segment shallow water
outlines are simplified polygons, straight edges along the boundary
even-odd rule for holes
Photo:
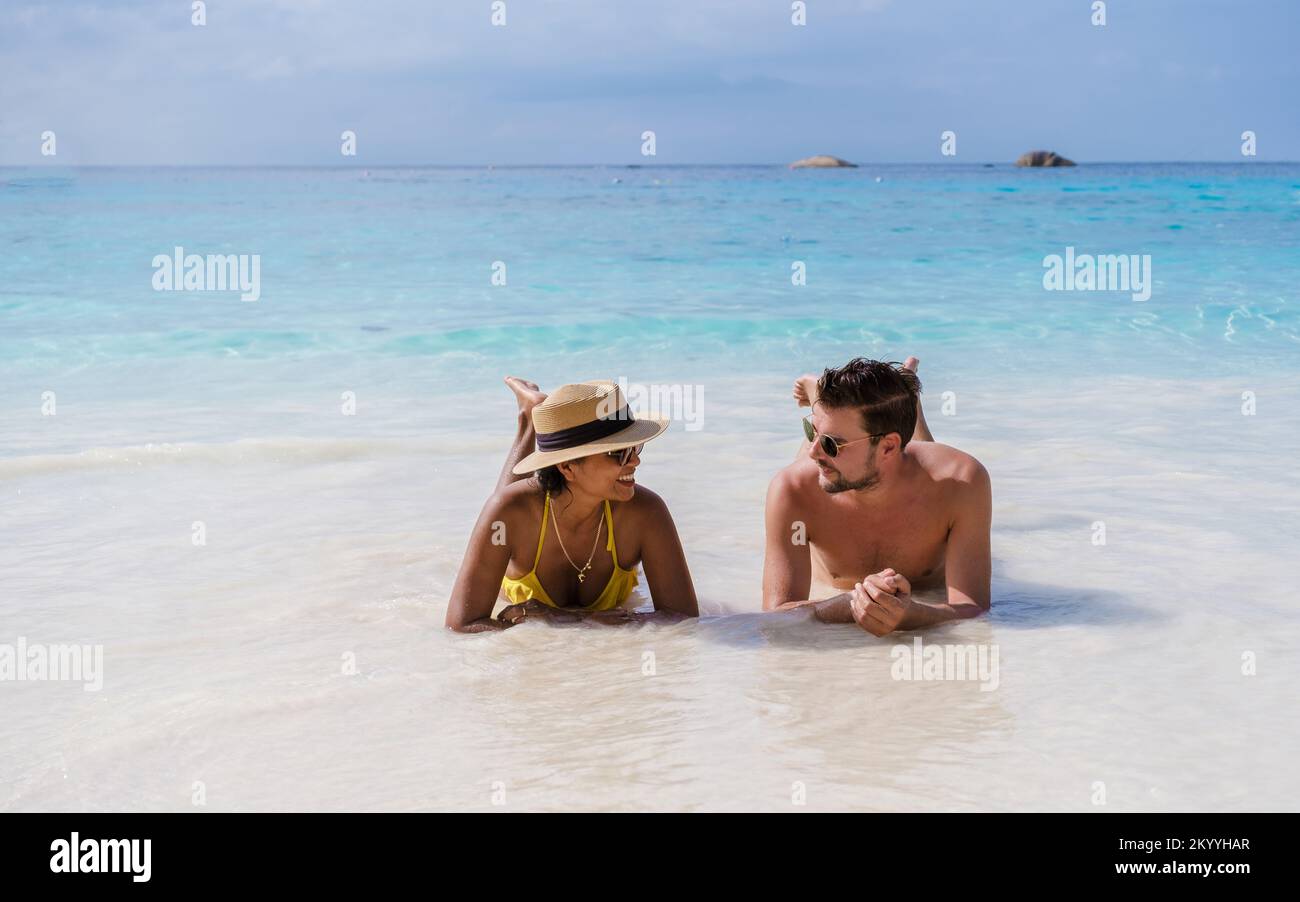
[[[65,178],[0,169],[0,382],[0,641],[103,644],[104,690],[57,682],[0,682],[0,809],[190,809],[197,780],[211,809],[1095,809],[1099,781],[1109,810],[1294,809],[1300,796],[1294,769],[1297,606],[1284,572],[1300,521],[1292,458],[1300,432],[1295,302],[1300,167],[1139,167],[1049,172],[880,166],[838,182],[774,169],[528,170],[80,171]],[[935,436],[979,456],[994,478],[994,612],[923,634],[925,642],[997,648],[997,681],[903,681],[890,672],[898,641],[758,611],[765,483],[798,444],[791,377],[852,355],[919,356]],[[618,628],[524,626],[496,636],[455,636],[440,625],[470,526],[496,477],[512,426],[506,371],[542,382],[601,377],[701,385],[706,414],[697,432],[678,424],[646,451],[639,479],[665,497],[677,520],[706,615],[697,622]],[[1156,290],[1144,305],[1118,294],[1043,292],[1041,258],[1066,247],[1153,255]],[[150,258],[180,243],[196,252],[262,254],[263,299],[150,291]],[[489,264],[508,260],[510,285],[492,289]],[[789,286],[790,260],[808,261],[808,286]],[[356,392],[357,415],[341,414],[341,392]],[[57,415],[41,416],[43,391],[56,392]],[[1242,415],[1243,391],[1256,394],[1256,414]]]

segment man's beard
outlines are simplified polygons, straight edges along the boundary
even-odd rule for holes
[[[821,487],[826,493],[830,494],[867,489],[875,486],[879,481],[879,476],[875,471],[856,481],[846,481],[841,474],[835,482],[822,483]]]
[[[842,473],[838,473],[835,482],[822,482],[821,487],[827,494],[835,494],[847,491],[854,491],[872,488],[879,483],[878,469],[874,466],[875,454],[875,448],[872,452],[870,459],[866,462],[870,469],[867,475],[856,481],[849,481],[844,478]]]

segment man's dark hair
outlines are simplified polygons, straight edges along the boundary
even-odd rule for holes
[[[818,403],[829,409],[856,407],[861,410],[864,429],[871,434],[899,433],[901,440],[901,447],[905,448],[915,429],[921,384],[917,376],[897,362],[884,362],[858,357],[837,368],[827,368],[818,381]],[[873,446],[879,443],[879,437],[870,440]]]

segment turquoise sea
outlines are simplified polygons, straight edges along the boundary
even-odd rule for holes
[[[414,358],[436,363],[448,351],[533,360],[597,349],[637,355],[650,345],[683,361],[799,356],[801,343],[844,340],[845,330],[921,347],[973,366],[1012,356],[1067,367],[1138,358],[1170,375],[1238,372],[1248,359],[1269,370],[1295,361],[1294,266],[1300,246],[1300,165],[1107,164],[1052,171],[966,165],[866,165],[856,170],[790,171],[783,167],[611,167],[489,169],[176,169],[0,170],[4,362],[22,373],[58,374],[70,366],[118,366],[139,358],[320,360]],[[257,304],[226,303],[234,297],[159,295],[150,289],[151,259],[178,245],[193,253],[260,253],[264,293]],[[1070,246],[1087,253],[1151,254],[1156,283],[1151,301],[1136,307],[1126,295],[1044,293],[1042,258]],[[807,285],[791,286],[793,261],[807,263]],[[507,286],[491,286],[492,262],[506,263]]]
[[[1098,780],[1116,810],[1203,810],[1295,807],[1296,604],[1285,569],[1300,522],[1293,458],[1300,438],[1300,164],[1097,164],[1049,171],[975,165],[864,165],[856,170],[792,171],[782,166],[497,168],[0,169],[0,638],[104,644],[104,691],[47,683],[3,686],[8,724],[0,746],[0,809],[189,808],[192,782],[204,780],[216,808],[488,808],[497,781],[523,809],[787,809],[797,781],[814,808],[1094,808]],[[993,615],[934,631],[934,640],[1000,646],[1000,688],[891,682],[889,642],[759,611],[763,490],[799,444],[792,379],[859,354],[897,360],[917,354],[933,432],[983,460],[995,485]],[[507,372],[551,386],[597,377],[700,389],[705,406],[698,430],[678,424],[647,450],[637,479],[665,496],[678,524],[706,615],[699,623],[608,632],[526,626],[497,637],[449,636],[440,624],[470,528],[495,479],[513,424]],[[153,290],[154,257],[185,254],[259,255],[261,293]],[[1044,258],[1074,253],[1150,256],[1152,292],[1044,290]],[[659,677],[641,673],[645,650],[656,651]]]

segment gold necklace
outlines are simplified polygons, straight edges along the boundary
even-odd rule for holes
[[[584,581],[587,572],[590,568],[598,544],[604,521],[603,515],[598,522],[598,527],[591,553],[585,565],[580,569],[569,555],[564,545],[558,524],[558,513],[552,517],[558,541],[566,558],[578,573],[578,579],[580,583]]]

